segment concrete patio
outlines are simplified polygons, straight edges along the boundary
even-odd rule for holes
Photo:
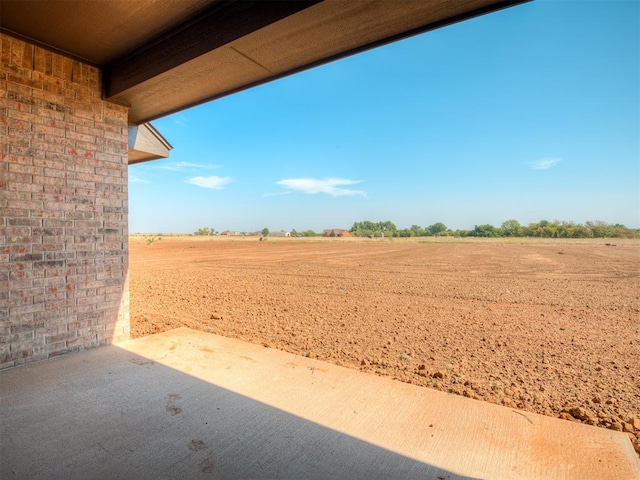
[[[184,328],[0,372],[0,479],[46,478],[95,479],[287,478],[292,479],[366,478],[503,479],[640,479],[640,462],[625,434],[502,407],[370,375],[272,349]]]

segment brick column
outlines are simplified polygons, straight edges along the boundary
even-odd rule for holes
[[[127,273],[128,260],[127,175],[127,108],[102,101],[100,70],[0,33],[1,58],[0,78],[0,369],[108,343],[129,337],[129,316]]]

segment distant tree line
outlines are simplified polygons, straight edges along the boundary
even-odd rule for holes
[[[206,236],[215,235],[216,233],[215,228],[205,227],[203,228],[199,228],[195,233],[194,231],[194,235],[202,236]]]
[[[544,220],[523,226],[516,220],[505,220],[499,228],[489,224],[477,225],[471,230],[451,230],[440,221],[425,228],[414,224],[409,228],[399,229],[391,221],[373,222],[369,221],[355,222],[349,231],[352,235],[360,237],[416,237],[439,236],[472,237],[528,237],[551,238],[640,238],[640,229],[632,229],[620,224],[611,224],[601,221],[588,221],[583,224],[556,220],[552,221]]]
[[[316,233],[315,231],[311,230],[306,230],[299,232],[295,229],[293,229],[290,233],[292,237],[308,237],[321,236],[324,234],[320,233]]]
[[[516,220],[511,219],[505,221],[498,227],[489,224],[477,225],[471,230],[451,230],[441,221],[425,227],[414,225],[408,228],[400,229],[391,221],[383,221],[377,222],[367,221],[355,222],[349,231],[353,236],[362,237],[418,237],[441,236],[468,237],[528,237],[551,238],[640,238],[640,229],[632,229],[620,224],[611,224],[601,221],[588,221],[583,224],[556,220],[552,221],[544,220],[523,226]],[[297,231],[293,229],[290,233],[292,237],[313,237],[324,235],[311,230]],[[206,236],[218,234],[214,228],[205,227],[197,230],[194,235]],[[268,236],[270,231],[265,226],[260,233],[264,236]]]

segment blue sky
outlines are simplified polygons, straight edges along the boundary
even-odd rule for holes
[[[510,218],[526,224],[544,219],[575,221],[601,220],[640,228],[640,1],[543,1],[539,0],[388,45],[157,120],[154,124],[174,147],[169,159],[129,167],[129,220],[131,233],[189,233],[206,226],[221,230],[255,231],[267,227],[271,230],[350,228],[355,221],[392,221],[400,228],[444,222],[450,229],[470,229],[479,224],[499,225]]]

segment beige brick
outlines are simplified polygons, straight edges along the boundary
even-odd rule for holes
[[[2,60],[0,67],[0,96],[0,134],[3,138],[0,154],[0,184],[9,198],[0,208],[0,287],[0,321],[10,320],[14,333],[0,330],[0,369],[103,344],[128,336],[128,294],[125,273],[127,256],[127,108],[101,101],[100,70],[1,34]]]
[[[23,163],[8,163],[8,171],[13,172],[28,173],[34,175],[42,175],[43,171],[42,167],[36,166],[32,166],[31,164]]]

